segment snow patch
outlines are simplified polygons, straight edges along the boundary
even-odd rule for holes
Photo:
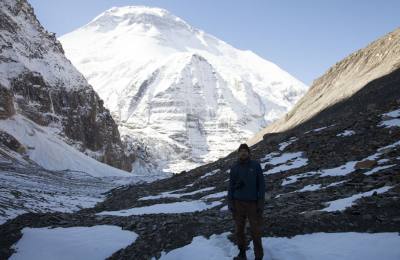
[[[381,115],[387,120],[384,120],[378,124],[378,126],[387,128],[394,127],[400,127],[400,109],[396,109],[398,110],[395,110]],[[391,119],[386,119],[386,118],[390,118]]]
[[[321,176],[319,177],[336,176],[343,176],[347,175],[355,170],[355,166],[358,161],[350,161],[343,165],[334,168],[321,170],[320,172],[315,172],[317,173]]]
[[[203,259],[212,260],[225,260],[231,259],[236,254],[238,250],[234,244],[227,238],[228,233],[218,234],[211,235],[208,239],[202,236],[194,237],[191,243],[185,246],[171,251],[167,253],[162,252],[160,260],[184,260],[188,259],[195,260],[205,260]]]
[[[44,127],[38,125],[32,121],[20,115],[16,115],[11,118],[4,120],[0,120],[0,129],[15,137],[18,141],[26,147],[30,147],[27,152],[30,159],[34,161],[44,168],[51,170],[61,171],[65,170],[83,172],[95,177],[117,176],[122,177],[133,177],[135,175],[110,166],[102,163],[80,152],[71,146],[67,144],[53,134],[51,129]]]
[[[33,260],[62,260],[79,259],[102,260],[108,258],[115,252],[126,247],[136,241],[138,235],[132,231],[122,230],[119,226],[102,225],[90,227],[48,228],[24,228],[22,231],[23,237],[12,247],[17,251],[10,258],[10,260],[28,259]]]
[[[346,233],[315,233],[303,235],[298,235],[291,238],[281,237],[266,237],[262,238],[262,242],[264,250],[264,259],[289,260],[327,260],[350,259],[377,260],[375,259],[395,260],[400,259],[400,247],[397,246],[400,242],[400,237],[397,232],[389,233],[362,233],[348,232]],[[194,237],[191,243],[183,247],[175,249],[167,253],[162,252],[161,260],[182,260],[186,259],[197,260],[201,260],[205,259],[216,260],[231,259],[238,254],[238,249],[227,237],[229,233],[215,234],[208,239],[202,236]],[[254,259],[253,246],[251,242],[250,249],[246,252],[248,259]]]
[[[342,211],[349,207],[353,206],[355,203],[355,201],[363,197],[365,197],[372,196],[375,192],[378,194],[384,193],[391,189],[393,187],[389,186],[385,186],[377,189],[374,189],[370,191],[362,193],[356,194],[350,197],[328,202],[329,206],[321,210],[322,211],[332,212],[335,211]]]
[[[204,175],[199,178],[202,179],[203,179],[213,175],[220,171],[220,169],[217,169],[212,171],[208,173],[207,173]]]
[[[365,175],[371,175],[382,170],[390,168],[394,166],[396,166],[396,164],[391,164],[393,165],[387,165],[375,167],[375,168],[369,171],[362,173]]]
[[[334,123],[333,125],[331,125],[327,126],[314,129],[310,130],[304,133],[306,134],[312,132],[319,132],[326,129],[331,127],[335,125]]]
[[[346,130],[342,132],[336,135],[336,136],[341,137],[351,136],[355,134],[356,132],[352,130]]]
[[[116,211],[105,211],[95,214],[98,215],[102,215],[125,216],[138,215],[151,214],[166,214],[181,213],[185,213],[201,211],[213,208],[222,204],[222,202],[218,201],[214,201],[210,203],[207,203],[203,201],[185,201],[183,202],[178,202],[162,204],[158,204],[147,206]]]
[[[201,198],[202,199],[209,199],[218,198],[222,198],[227,196],[227,191],[222,191],[224,192],[215,193],[207,195]]]
[[[182,190],[185,190],[183,189],[176,190],[174,191],[164,192],[158,195],[155,195],[143,197],[138,199],[139,200],[153,200],[163,198],[180,198],[184,196],[188,196],[193,195],[204,192],[209,191],[215,189],[215,187],[209,187],[186,193],[175,193]]]
[[[279,156],[275,156],[279,154],[275,153],[272,153],[265,156],[262,160],[268,160],[260,164],[263,170],[267,164],[270,165],[279,165],[263,173],[267,175],[285,171],[298,168],[305,166],[308,162],[308,158],[303,158],[303,152],[297,152],[295,153],[285,153]]]
[[[283,179],[282,186],[287,186],[285,185],[291,184],[296,182],[301,178],[309,177],[314,175],[314,173],[310,172],[305,172],[307,173],[303,173],[294,175],[287,177],[284,181]]]
[[[384,116],[394,118],[400,117],[400,109],[396,109],[398,110],[394,110],[390,112],[383,114],[381,115]]]
[[[383,125],[385,128],[396,127],[400,127],[400,119],[398,118],[394,118],[396,119],[385,120],[379,123],[378,126],[382,127]]]
[[[346,182],[348,181],[346,180],[342,180],[344,181],[335,182],[330,184],[325,187],[325,188],[337,186]]]
[[[310,184],[312,185],[308,185],[297,191],[298,192],[314,191],[321,189],[321,184]]]
[[[282,151],[287,147],[299,139],[295,137],[293,137],[291,138],[287,141],[279,144],[279,150]]]

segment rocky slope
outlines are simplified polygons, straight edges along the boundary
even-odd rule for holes
[[[43,127],[51,128],[54,133],[61,140],[73,146],[78,150],[102,162],[124,170],[130,171],[133,157],[126,154],[117,127],[108,110],[103,106],[103,102],[84,78],[65,57],[63,48],[53,34],[47,32],[40,24],[34,15],[32,7],[26,1],[6,0],[0,2],[0,120],[0,132],[6,132],[4,120],[13,120],[16,116],[20,115]],[[28,157],[30,151],[25,146]],[[36,146],[37,151],[42,148]],[[13,135],[12,131],[7,133]],[[31,146],[31,150],[36,148]]]
[[[254,144],[262,139],[263,135],[268,133],[279,132],[295,127],[307,121],[325,109],[348,98],[359,91],[365,85],[375,79],[390,73],[400,68],[400,28],[373,42],[364,48],[350,55],[330,68],[323,76],[314,81],[306,95],[296,104],[292,110],[283,117],[267,127],[258,133],[247,142]]]
[[[291,108],[294,103],[306,92],[306,86],[272,63],[261,58],[250,51],[238,50],[213,36],[191,26],[181,19],[163,9],[133,6],[108,9],[86,25],[60,38],[67,56],[85,76],[102,98],[119,125],[119,130],[131,142],[146,148],[148,162],[165,171],[178,172],[215,160],[234,150],[237,143],[244,141]]]
[[[253,158],[261,162],[265,176],[267,190],[264,211],[265,217],[263,235],[282,237],[321,232],[398,232],[400,228],[400,141],[400,70],[398,69],[372,80],[348,98],[320,112],[303,124],[288,131],[265,135],[263,139],[251,148]],[[139,235],[136,241],[127,247],[114,253],[109,259],[146,259],[157,258],[174,249],[190,244],[194,237],[233,232],[233,221],[230,214],[226,209],[226,195],[229,167],[237,158],[233,153],[224,158],[173,177],[151,183],[120,187],[109,192],[105,201],[90,209],[86,209],[74,214],[61,213],[47,214],[25,214],[0,226],[0,255],[5,258],[13,253],[12,245],[22,237],[21,229],[25,227],[71,227],[75,226],[116,225],[135,232]]]

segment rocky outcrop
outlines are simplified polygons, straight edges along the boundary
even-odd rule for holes
[[[0,85],[0,120],[3,119],[5,119],[15,114],[15,110],[13,100],[13,95],[9,90],[4,87]]]
[[[0,2],[0,14],[1,18],[0,33],[0,61],[2,65],[0,69],[0,119],[6,119],[17,113],[22,115],[42,126],[47,126],[57,129],[57,134],[67,142],[88,155],[100,161],[124,170],[131,171],[134,155],[126,155],[125,148],[121,141],[118,129],[108,110],[104,108],[103,102],[84,78],[65,57],[62,47],[53,34],[47,32],[35,17],[32,7],[25,1],[8,0]]]
[[[89,88],[83,89],[66,90],[65,88],[55,88],[47,85],[39,74],[29,73],[21,75],[11,82],[11,88],[18,108],[18,112],[39,124],[43,126],[56,125],[61,125],[63,130],[60,134],[65,136],[67,141],[75,146],[83,152],[87,149],[94,151],[100,151],[103,155],[97,159],[112,166],[129,171],[131,170],[131,164],[135,157],[125,156],[124,146],[121,141],[117,126],[111,116],[108,110],[104,108],[103,102],[93,90]]]
[[[0,132],[0,144],[2,144],[6,146],[8,148],[20,154],[23,154],[26,150],[26,148],[16,139],[11,135],[5,132],[1,131]]]

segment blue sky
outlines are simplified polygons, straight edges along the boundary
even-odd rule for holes
[[[53,32],[60,36],[86,24],[100,13],[114,6],[139,5],[151,6],[164,8],[183,19],[193,26],[213,35],[240,49],[251,50],[266,59],[275,63],[288,72],[305,83],[310,85],[314,79],[320,76],[330,67],[354,51],[364,47],[372,41],[399,27],[400,23],[400,0],[246,0],[117,0],[28,0],[32,5],[38,18],[47,30]]]

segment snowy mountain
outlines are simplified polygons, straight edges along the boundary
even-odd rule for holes
[[[59,38],[67,56],[77,68],[81,71],[103,100],[117,122],[121,133],[130,142],[147,150],[143,159],[166,171],[179,172],[216,159],[233,151],[238,145],[289,110],[293,105],[306,91],[306,86],[272,63],[265,60],[250,51],[239,50],[220,40],[202,31],[192,27],[181,19],[162,9],[132,6],[108,9],[86,25]]]

